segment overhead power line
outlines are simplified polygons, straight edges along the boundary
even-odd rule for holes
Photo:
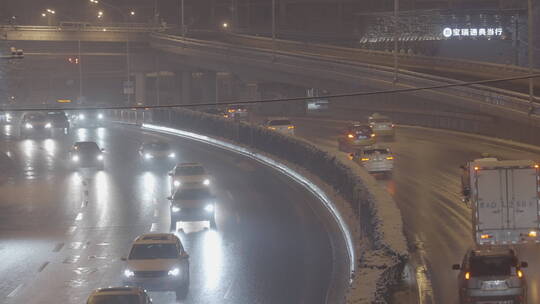
[[[528,79],[533,78],[540,78],[540,74],[529,74],[529,75],[495,79],[466,82],[460,82],[449,84],[445,84],[430,86],[409,88],[386,90],[371,91],[365,92],[352,92],[346,93],[325,95],[313,97],[309,97],[305,96],[274,99],[252,100],[242,101],[204,102],[185,104],[151,105],[118,106],[102,107],[88,107],[84,106],[80,107],[45,107],[9,108],[3,107],[2,110],[7,111],[46,111],[51,109],[68,110],[95,110],[100,109],[104,110],[125,109],[149,109],[172,108],[178,108],[201,107],[210,106],[241,105],[261,104],[270,103],[319,99],[352,97],[390,94],[406,93],[418,91],[442,89],[454,87],[460,87],[487,84],[499,82]]]

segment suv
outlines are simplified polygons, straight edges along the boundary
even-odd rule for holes
[[[171,231],[176,231],[176,221],[209,221],[210,227],[215,230],[216,226],[215,215],[215,201],[216,197],[209,191],[208,187],[192,187],[190,188],[179,188],[169,200],[171,201],[170,209],[171,219]]]
[[[153,304],[151,299],[144,290],[138,287],[110,287],[108,288],[101,288],[96,290],[92,292],[87,301],[87,304],[107,304],[111,303],[134,304]]]
[[[47,116],[51,122],[53,130],[54,129],[60,129],[62,130],[64,134],[68,134],[70,125],[70,123],[65,112],[63,111],[49,111],[48,113],[47,111]]]
[[[458,290],[460,303],[505,303],[520,304],[527,303],[527,283],[522,269],[528,266],[527,262],[520,262],[513,249],[493,249],[485,250],[469,250],[466,254],[461,265],[457,264],[453,265],[453,270],[460,270],[458,277]]]
[[[369,124],[373,131],[377,136],[384,137],[394,138],[395,134],[395,126],[392,122],[389,117],[382,115],[378,113],[374,113],[373,115],[368,118]]]
[[[204,187],[210,185],[210,178],[206,171],[202,165],[198,163],[182,163],[175,166],[169,173],[170,178],[171,182],[171,195],[180,187]]]
[[[145,234],[137,237],[133,243],[127,258],[121,259],[127,262],[124,271],[124,284],[128,286],[138,286],[151,291],[175,291],[177,300],[186,297],[189,286],[189,256],[184,249],[180,239],[173,234],[167,233],[159,234]]]
[[[94,142],[88,141],[86,142],[76,142],[72,147],[70,151],[70,158],[72,163],[74,167],[89,168],[93,167],[103,171],[104,167],[104,154],[103,156],[104,149],[100,149],[98,145]]]
[[[42,113],[38,113],[32,112],[30,113],[24,113],[20,121],[20,133],[21,137],[26,138],[32,135],[36,135],[41,134],[47,136],[52,136],[52,125],[51,121],[49,121],[47,116]]]

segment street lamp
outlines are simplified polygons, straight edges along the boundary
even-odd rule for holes
[[[41,13],[41,15],[43,18],[47,18],[48,27],[49,26],[51,26],[52,22],[51,17],[56,14],[55,10],[49,9],[47,9]]]
[[[102,12],[104,11],[98,11],[97,17],[100,19],[102,18],[104,13]]]

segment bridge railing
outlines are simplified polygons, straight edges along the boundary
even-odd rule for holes
[[[158,26],[154,26],[146,24],[140,23],[128,24],[114,24],[92,25],[79,26],[73,25],[44,26],[38,26],[26,25],[22,26],[16,25],[0,25],[0,31],[37,31],[41,32],[62,31],[76,31],[93,32],[106,30],[112,32],[143,32],[147,33],[164,31],[168,29],[167,27]]]

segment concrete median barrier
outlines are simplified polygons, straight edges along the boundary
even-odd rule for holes
[[[333,206],[326,206],[330,212],[337,211],[338,221],[342,218],[348,227],[343,233],[351,233],[343,239],[351,238],[352,242],[348,258],[353,260],[347,262],[353,267],[339,279],[347,285],[340,294],[332,294],[327,303],[336,303],[336,298],[342,303],[386,303],[389,298],[389,288],[399,282],[408,257],[407,244],[403,233],[401,214],[395,203],[388,193],[378,185],[370,175],[358,166],[350,165],[346,155],[324,151],[313,144],[301,139],[283,135],[258,126],[231,120],[212,115],[185,109],[152,109],[150,110],[112,110],[110,115],[121,121],[140,125],[151,124],[182,130],[225,140],[251,150],[258,151],[305,171],[311,176],[325,184],[327,189],[338,199],[332,200]]]

